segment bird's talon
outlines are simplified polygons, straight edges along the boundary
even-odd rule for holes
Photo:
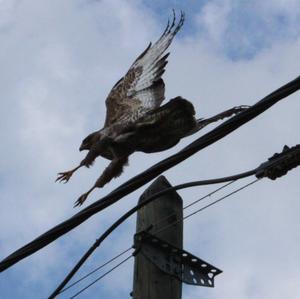
[[[66,171],[68,172],[64,172],[58,173],[58,178],[57,176],[56,182],[58,181],[60,182],[67,183],[71,177],[73,173],[73,171]]]
[[[84,202],[86,199],[88,195],[88,193],[83,193],[85,194],[81,195],[75,203],[74,206],[74,208],[78,206],[81,206]]]

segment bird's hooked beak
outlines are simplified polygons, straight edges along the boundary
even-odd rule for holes
[[[94,143],[98,140],[99,136],[99,132],[97,131],[90,134],[85,138],[83,140],[79,148],[79,151],[88,150],[90,150]]]
[[[80,152],[86,149],[84,145],[82,143],[79,148],[79,150]]]

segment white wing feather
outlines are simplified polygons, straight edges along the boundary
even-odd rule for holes
[[[133,64],[130,69],[142,69],[141,73],[133,82],[131,86],[127,91],[127,95],[137,97],[141,101],[143,106],[149,108],[155,108],[159,106],[164,99],[164,95],[160,93],[155,93],[151,88],[156,81],[160,80],[167,62],[168,53],[162,57],[164,53],[170,45],[174,37],[179,30],[182,26],[184,22],[184,15],[182,12],[180,19],[177,25],[175,26],[176,19],[175,14],[171,26],[168,21],[168,24],[163,34],[153,46],[150,45],[146,50]],[[160,94],[159,99],[152,96]]]

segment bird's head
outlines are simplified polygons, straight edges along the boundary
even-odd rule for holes
[[[79,151],[88,150],[90,150],[93,144],[99,140],[100,136],[99,130],[90,134],[85,138],[83,140],[80,146]]]

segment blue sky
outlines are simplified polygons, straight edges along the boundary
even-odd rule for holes
[[[0,258],[4,257],[53,226],[74,214],[73,203],[79,195],[90,187],[106,165],[106,161],[99,159],[91,169],[79,171],[67,185],[54,184],[56,173],[72,167],[83,157],[77,150],[83,137],[102,126],[105,114],[104,99],[111,88],[150,41],[154,41],[164,29],[172,8],[186,11],[186,23],[172,45],[170,58],[164,78],[167,86],[166,95],[167,99],[180,95],[193,102],[198,117],[207,117],[236,105],[252,103],[300,74],[300,56],[299,7],[296,0],[243,1],[223,0],[199,1],[133,1],[92,1],[86,0],[66,1],[0,0],[0,88],[1,102],[0,133],[1,141],[0,182],[2,207],[0,211]],[[254,298],[293,299],[300,296],[299,277],[300,271],[295,261],[299,260],[299,168],[277,182],[262,181],[234,197],[190,220],[185,225],[185,249],[223,269],[224,273],[216,278],[215,289],[184,287],[183,299],[204,297],[209,299],[224,298],[250,299]],[[299,143],[298,133],[300,101],[298,92],[249,124],[165,174],[173,185],[192,180],[225,176],[251,169],[282,148],[286,144],[291,146]],[[135,204],[142,189],[90,220],[59,240],[0,275],[0,297],[5,299],[18,298],[46,298],[71,267],[109,224]],[[78,298],[128,298],[132,288],[132,260]],[[80,272],[80,276],[131,245],[135,225],[134,217],[117,230],[90,259]],[[92,195],[88,203],[93,202],[139,172],[180,149],[197,137],[193,135],[168,151],[151,155],[135,154],[122,176]],[[201,196],[211,189],[205,187],[181,192],[182,196],[187,203]]]
[[[284,2],[282,1],[265,1],[261,3],[257,1],[197,1],[191,0],[185,1],[183,6],[181,1],[152,1],[147,7],[154,11],[156,16],[160,21],[164,22],[168,15],[170,7],[177,9],[183,9],[189,17],[186,23],[187,27],[181,35],[186,35],[199,34],[204,38],[213,38],[215,30],[219,30],[220,35],[217,36],[219,50],[228,57],[233,60],[250,59],[263,50],[273,45],[284,40],[293,39],[299,34],[300,29],[297,25],[299,14],[299,9],[295,10],[293,6],[297,2],[293,1]],[[226,18],[226,24],[221,22]]]

